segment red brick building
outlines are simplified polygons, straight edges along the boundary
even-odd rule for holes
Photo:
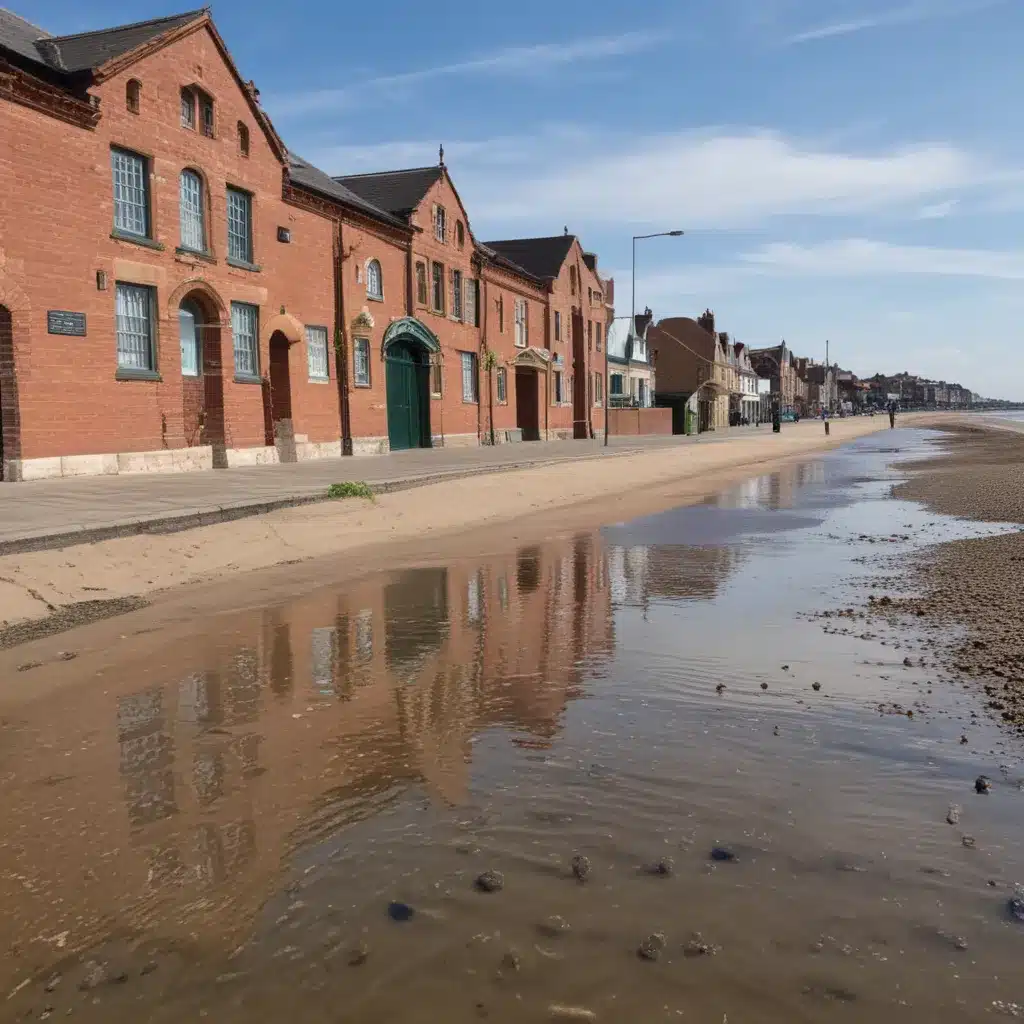
[[[603,430],[603,342],[610,312],[595,262],[571,235],[481,245],[441,158],[437,167],[333,179],[288,151],[259,105],[257,89],[242,79],[205,9],[145,23],[57,38],[7,12],[0,12],[0,133],[11,142],[0,151],[0,172],[11,185],[0,193],[0,462],[5,479],[196,469],[386,451],[393,448],[594,435]]]

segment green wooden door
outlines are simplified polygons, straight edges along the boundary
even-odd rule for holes
[[[430,446],[429,413],[429,398],[427,391],[429,380],[429,367],[423,359],[419,351],[403,341],[398,341],[389,347],[386,358],[386,392],[389,441],[391,450],[397,450]]]

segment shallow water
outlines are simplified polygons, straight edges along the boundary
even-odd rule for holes
[[[417,566],[275,607],[198,622],[191,634],[133,636],[125,616],[125,653],[88,654],[59,667],[73,678],[58,691],[6,711],[0,724],[0,900],[0,1020],[67,1015],[88,1021],[257,1021],[434,1022],[546,1020],[551,1004],[589,1009],[602,1021],[982,1021],[1024,1002],[1024,926],[1009,920],[1005,903],[1024,874],[1024,796],[1017,750],[982,716],[975,695],[936,684],[929,651],[913,633],[885,634],[875,623],[828,634],[810,613],[863,605],[879,571],[872,561],[944,539],[989,532],[890,499],[890,460],[924,453],[929,434],[902,429],[747,482],[702,504],[477,562]],[[639,942],[656,931],[668,940],[658,962],[638,958]],[[484,895],[472,883],[487,868],[504,873],[504,890]],[[591,876],[581,885],[569,870],[574,853],[590,858]],[[408,921],[388,918],[393,900],[413,909]],[[994,779],[991,795],[974,794],[979,772]],[[644,870],[664,857],[674,862],[669,875]],[[712,861],[711,848],[727,847],[735,861]],[[959,825],[945,822],[952,803],[963,805]],[[716,955],[696,955],[695,932]]]

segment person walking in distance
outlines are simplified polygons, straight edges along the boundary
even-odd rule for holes
[[[894,429],[896,413],[896,405],[895,401],[890,401],[888,405],[888,410],[890,422],[890,429]]]

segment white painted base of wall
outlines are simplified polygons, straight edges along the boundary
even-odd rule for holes
[[[160,474],[213,469],[213,451],[209,445],[181,449],[39,458],[7,461],[3,478],[13,481],[28,481],[103,475],[140,474]]]
[[[241,449],[226,449],[224,454],[225,458],[225,465],[230,468],[276,464],[280,463],[280,454],[276,446],[263,446]]]
[[[297,441],[295,447],[296,458],[298,462],[328,458],[341,458],[342,448],[341,440],[327,442],[319,442]]]
[[[437,436],[433,437],[433,446],[438,447],[455,448],[474,447],[479,444],[479,439],[476,433],[468,433],[464,434],[449,434],[442,436]]]
[[[363,438],[354,438],[352,442],[353,456],[373,456],[386,454],[390,452],[390,445],[388,437],[367,437]]]

